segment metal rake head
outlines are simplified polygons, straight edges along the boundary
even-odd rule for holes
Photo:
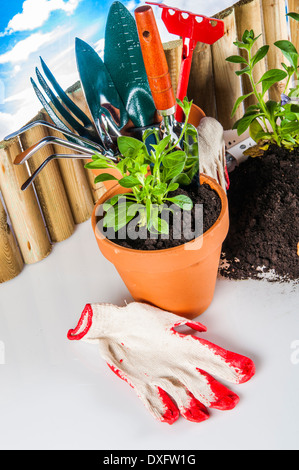
[[[99,122],[93,123],[85,113],[72,101],[59,84],[42,58],[40,58],[42,69],[46,80],[38,68],[35,69],[37,77],[41,90],[37,85],[33,78],[31,78],[31,83],[36,94],[43,107],[57,127],[66,131],[75,132],[80,136],[89,140],[95,143],[101,144],[105,150],[111,150],[117,152],[116,140],[120,133],[118,126],[107,107],[101,110]],[[46,79],[49,81],[48,85]]]

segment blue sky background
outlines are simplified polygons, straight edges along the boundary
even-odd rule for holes
[[[107,16],[112,0],[6,0],[1,2],[0,29],[0,141],[6,135],[22,126],[35,115],[41,107],[30,84],[30,76],[35,77],[35,67],[40,65],[39,56],[43,58],[63,88],[67,88],[79,79],[74,50],[76,36],[90,43],[101,55],[104,45],[103,41]],[[166,0],[165,4],[198,14],[212,16],[233,3],[233,0]],[[163,41],[177,39],[174,35],[169,35],[164,24],[161,19],[161,9],[154,6],[154,11],[161,37]],[[135,7],[146,2],[138,0],[127,0],[122,2],[133,14]]]

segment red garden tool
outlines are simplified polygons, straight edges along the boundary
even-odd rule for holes
[[[172,142],[177,142],[177,147],[184,149],[184,139],[182,139],[182,133],[184,126],[183,122],[175,120],[176,102],[175,97],[171,82],[168,66],[159,32],[154,15],[152,7],[147,5],[143,5],[135,9],[135,16],[141,49],[148,80],[155,106],[162,117],[161,129],[163,133],[171,134]],[[197,133],[195,127],[189,124],[189,130],[192,130],[193,138],[192,143],[197,144]],[[189,146],[195,147],[190,141]]]
[[[187,94],[188,83],[190,74],[193,52],[196,46],[197,42],[200,42],[211,45],[221,38],[224,34],[224,22],[221,20],[207,17],[203,15],[195,14],[162,4],[153,2],[146,2],[147,4],[159,6],[162,10],[162,19],[169,33],[181,36],[183,40],[182,61],[177,91],[177,98],[182,101]],[[176,110],[175,117],[178,122],[182,122],[183,118],[183,113],[180,107],[176,105]]]

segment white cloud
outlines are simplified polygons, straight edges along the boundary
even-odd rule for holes
[[[17,74],[22,70],[20,65],[15,65],[13,70],[13,74],[15,75]]]
[[[71,15],[76,9],[81,0],[69,0],[65,1],[61,0],[25,0],[23,4],[23,8],[22,12],[15,15],[9,22],[4,34],[10,34],[19,31],[32,31],[37,28],[42,26],[49,18],[51,13],[56,10],[61,10]]]
[[[32,34],[26,38],[16,43],[13,48],[4,53],[0,57],[0,64],[11,63],[19,63],[28,60],[29,56],[33,53],[39,50],[43,46],[57,40],[61,36],[69,33],[69,30],[59,27],[48,33],[41,33],[37,32]]]
[[[129,0],[126,4],[124,4],[127,9],[131,12],[133,12],[134,11],[138,4],[138,0],[137,1],[133,0]]]
[[[8,96],[3,95],[2,104],[7,106],[10,105],[17,110],[14,112],[0,112],[0,142],[7,135],[15,131],[24,125],[34,117],[42,107],[31,85],[22,89],[17,89],[15,92]],[[55,71],[55,76],[62,87],[64,89],[74,84],[78,79],[78,74],[75,61],[71,61],[70,66],[66,68],[66,56],[64,55],[59,58],[59,62],[56,66]],[[23,83],[25,82],[29,84],[29,77],[25,79],[23,74]]]
[[[53,33],[44,33],[46,34],[38,33],[34,33],[25,39],[20,41],[10,50],[0,56],[0,64],[9,63],[15,63],[19,62],[26,61],[31,53],[38,51],[40,47],[47,43],[51,41],[53,37]]]
[[[41,106],[38,101],[34,99],[32,95],[31,90],[28,89],[27,98],[25,102],[22,102],[22,106],[19,106],[16,112],[12,114],[3,112],[0,112],[0,141],[2,141],[6,136],[15,131],[23,126],[35,116],[41,108]],[[28,96],[31,96],[31,101],[29,102]]]
[[[4,103],[7,103],[15,101],[22,101],[23,104],[26,105],[30,104],[31,100],[31,99],[34,95],[33,91],[32,93],[32,88],[29,87],[25,89],[7,97],[4,99]]]

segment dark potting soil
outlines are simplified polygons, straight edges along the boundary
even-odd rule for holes
[[[219,271],[222,276],[233,279],[264,278],[275,281],[288,281],[299,280],[297,247],[299,234],[298,227],[298,177],[299,149],[290,152],[276,146],[271,146],[262,157],[249,158],[233,171],[230,175],[230,187],[228,191],[228,196],[230,219],[230,227],[228,235],[223,245],[222,258]]]
[[[126,237],[123,239],[118,239],[118,233],[113,233],[112,237],[106,232],[106,236],[118,245],[128,248],[139,250],[158,250],[170,248],[178,246],[190,241],[208,230],[215,223],[219,216],[221,211],[221,200],[217,193],[207,184],[204,183],[199,186],[190,186],[186,190],[181,188],[169,194],[169,198],[178,195],[187,195],[193,200],[193,209],[190,211],[186,211],[185,218],[180,217],[180,222],[179,231],[174,227],[178,227],[172,223],[175,216],[168,212],[169,220],[169,236],[158,234],[153,239],[153,234],[146,230],[146,235],[142,238],[135,236],[138,229],[136,226],[137,218],[134,219],[131,231],[129,228],[130,224],[126,226]],[[202,211],[196,212],[196,205],[201,205]],[[202,222],[195,221],[198,214]],[[182,214],[182,211],[178,209],[178,213]]]

